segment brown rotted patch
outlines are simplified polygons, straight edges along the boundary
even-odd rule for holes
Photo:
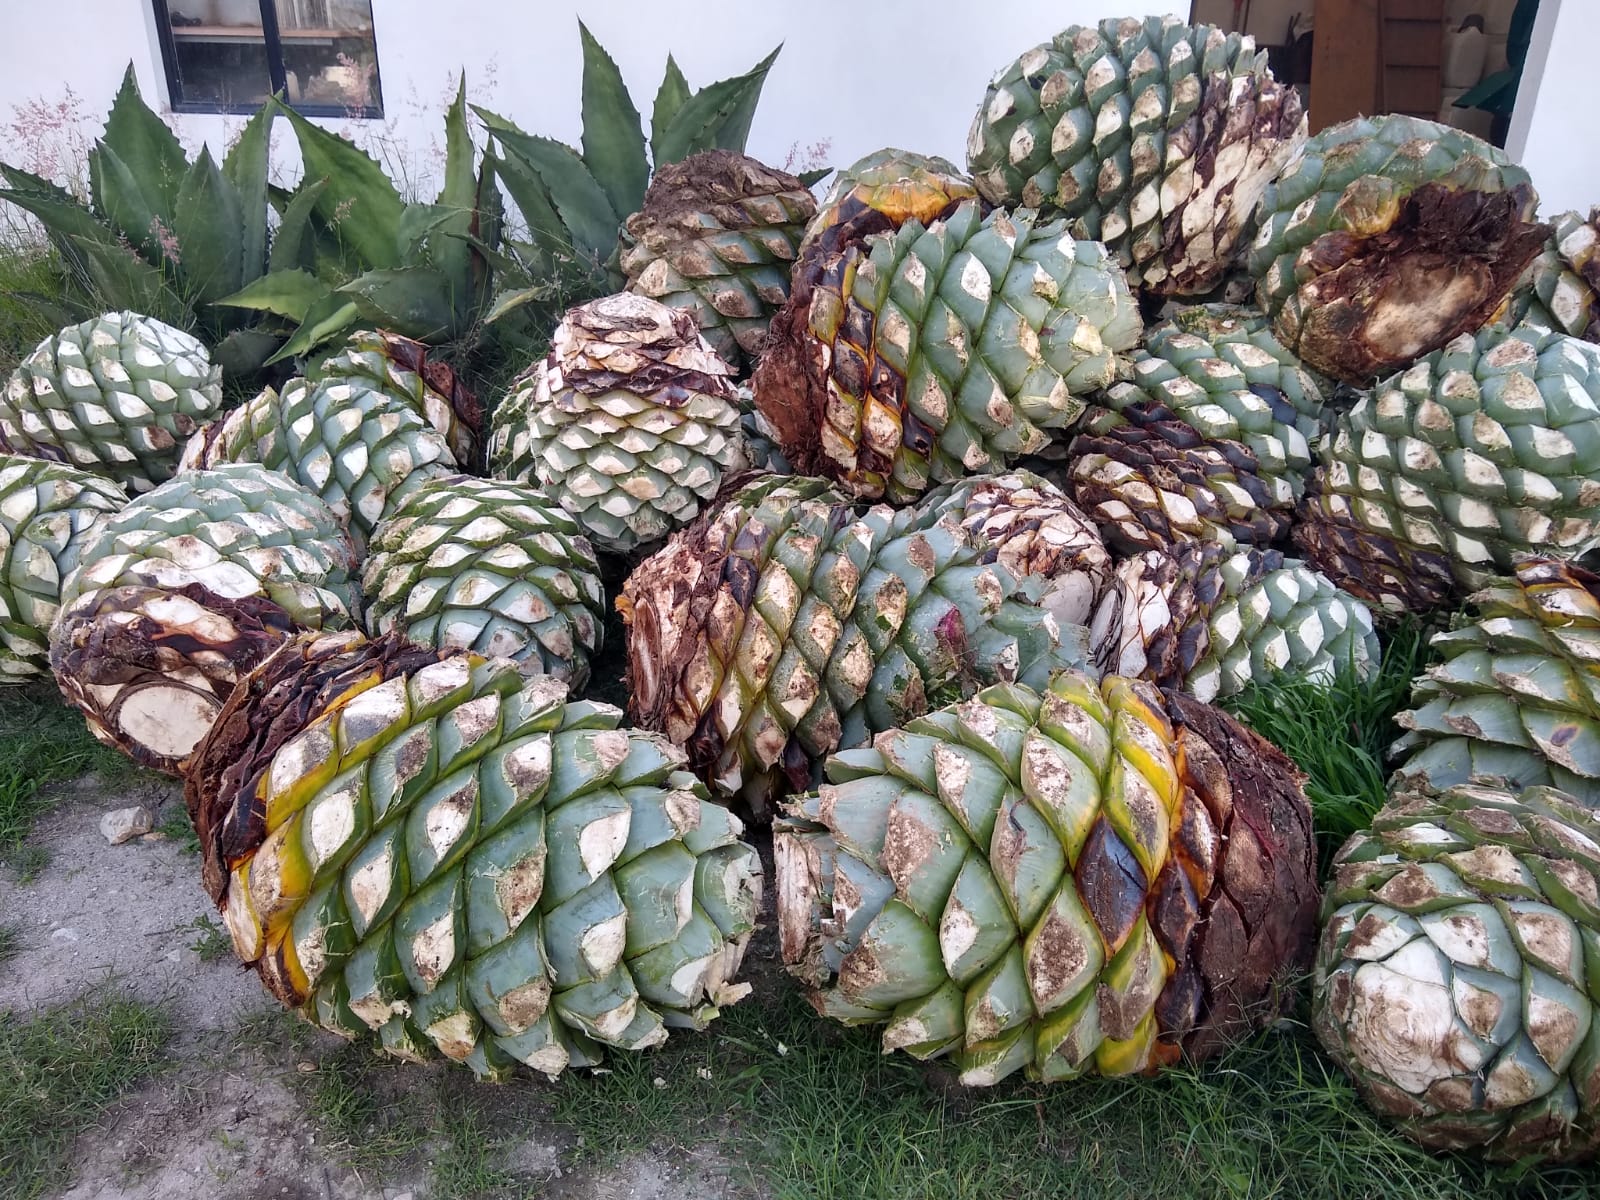
[[[815,199],[798,177],[733,151],[714,148],[662,166],[653,173],[639,211],[628,218],[625,226],[631,237],[649,242],[657,254],[678,244],[698,242],[706,233],[705,217],[726,229],[749,228],[761,222],[750,210],[751,201],[777,196],[800,224],[808,220],[816,213]]]
[[[445,398],[458,419],[471,431],[475,443],[482,434],[484,410],[474,394],[449,365],[431,356],[431,349],[421,342],[386,331],[378,331],[379,338],[383,341],[386,354],[403,368],[419,374],[432,390]]]
[[[202,883],[219,907],[225,903],[231,868],[256,852],[267,833],[264,799],[258,795],[259,785],[277,750],[307,727],[329,704],[358,681],[409,674],[430,663],[454,656],[460,651],[441,652],[418,646],[393,633],[350,647],[348,640],[308,634],[283,645],[235,686],[207,736],[191,756],[185,780],[185,800],[202,848]]]
[[[185,760],[159,751],[124,731],[120,718],[125,704],[145,688],[158,687],[166,694],[191,693],[201,708],[223,706],[235,683],[295,632],[298,626],[284,609],[263,597],[227,598],[196,583],[171,590],[131,586],[98,590],[88,605],[78,604],[64,616],[52,641],[51,664],[65,698],[83,711],[99,737],[108,738],[142,766],[181,776]],[[148,615],[147,606],[173,596],[184,597],[217,619],[198,626],[172,627]],[[100,688],[115,688],[110,701],[95,693]],[[198,673],[203,683],[186,682],[192,673]]]
[[[1448,554],[1420,548],[1358,525],[1350,518],[1330,513],[1322,500],[1323,468],[1313,471],[1292,532],[1293,541],[1310,565],[1328,577],[1342,589],[1387,613],[1423,613],[1449,604],[1459,591]]]
[[[857,194],[846,195],[833,213],[834,221],[807,242],[792,274],[790,298],[775,315],[752,381],[756,407],[773,427],[780,447],[798,473],[824,476],[849,484],[853,473],[822,450],[821,433],[826,421],[830,375],[853,397],[875,396],[900,414],[904,444],[925,454],[931,451],[934,431],[904,412],[904,381],[875,356],[875,315],[841,294],[846,307],[834,346],[825,346],[810,331],[810,311],[818,286],[839,291],[849,263],[865,254],[868,236],[895,231],[900,223]],[[862,444],[857,472],[885,474],[892,465],[880,448]],[[949,216],[965,199],[957,197],[931,215],[928,223]]]
[[[1321,235],[1300,253],[1297,266],[1312,276],[1302,287],[1298,335],[1287,339],[1309,366],[1357,386],[1364,386],[1379,376],[1405,367],[1462,333],[1477,329],[1488,321],[1546,242],[1551,228],[1531,221],[1537,199],[1527,183],[1505,192],[1488,193],[1428,182],[1401,200],[1393,221],[1381,231],[1366,236],[1343,229]],[[1360,207],[1368,199],[1359,190],[1347,192],[1340,206]]]
[[[1201,902],[1201,918],[1192,941],[1205,995],[1193,1032],[1184,1040],[1185,1051],[1198,1058],[1207,1055],[1278,1014],[1288,999],[1286,984],[1309,968],[1313,954],[1319,903],[1311,813],[1302,788],[1303,776],[1283,753],[1220,710],[1170,689],[1164,691],[1169,716],[1178,732],[1181,774],[1215,819],[1223,839],[1213,891]]]
[[[1227,72],[1213,72],[1206,77],[1199,106],[1182,125],[1168,133],[1168,161],[1193,161],[1194,181],[1190,193],[1210,192],[1220,152],[1244,142],[1252,147],[1287,146],[1303,134],[1304,113],[1298,90],[1265,76],[1242,102],[1235,97],[1236,78]],[[1238,193],[1239,178],[1216,190],[1215,218],[1206,224],[1206,233],[1217,241],[1212,254],[1191,261],[1183,228],[1187,198],[1172,206],[1164,205],[1161,246],[1164,261],[1179,268],[1149,289],[1163,296],[1191,296],[1210,291],[1219,284],[1253,226],[1252,209],[1258,196],[1253,192]],[[1265,159],[1256,168],[1260,174],[1271,170]]]

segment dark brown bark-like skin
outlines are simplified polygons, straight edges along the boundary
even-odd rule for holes
[[[1305,118],[1299,92],[1268,77],[1244,99],[1234,97],[1234,78],[1224,73],[1206,76],[1200,104],[1184,124],[1168,134],[1167,161],[1193,158],[1197,189],[1209,184],[1215,173],[1218,156],[1225,149],[1243,142],[1256,146],[1293,141]],[[1226,238],[1220,254],[1191,261],[1183,226],[1187,205],[1179,204],[1162,218],[1162,258],[1176,270],[1150,290],[1161,297],[1198,295],[1214,288],[1237,258],[1240,247],[1248,246],[1254,223],[1251,211],[1231,211],[1237,179],[1216,192],[1217,221],[1207,231],[1209,236]]]
[[[418,373],[434,391],[445,397],[458,418],[471,433],[474,448],[481,448],[485,411],[475,395],[448,364],[430,356],[430,348],[423,343],[386,331],[377,331],[389,355],[402,367]]]
[[[132,586],[104,589],[92,594],[91,604],[75,606],[63,616],[52,639],[51,664],[64,697],[83,712],[94,735],[146,767],[181,777],[186,760],[162,754],[123,731],[119,717],[123,703],[145,686],[191,692],[204,704],[224,705],[237,678],[244,676],[298,629],[286,610],[261,596],[233,599],[219,596],[198,583],[173,590]],[[110,619],[115,615],[141,610],[147,602],[169,595],[180,595],[217,615],[222,640],[204,639],[188,631],[169,628],[145,615],[131,622]],[[175,678],[179,670],[197,671],[207,680],[206,688]],[[104,706],[90,689],[117,687],[116,700]]]
[[[749,221],[741,202],[757,197],[779,195],[794,200],[807,221],[815,212],[815,202],[799,178],[731,150],[708,150],[660,167],[651,178],[640,211],[628,217],[625,226],[632,237],[644,239],[648,233],[663,251],[678,242],[694,242],[706,233],[701,216],[710,215],[726,229],[742,229]]]
[[[1314,276],[1300,287],[1303,312],[1298,330],[1279,318],[1278,333],[1309,366],[1356,386],[1366,386],[1381,375],[1403,369],[1460,334],[1479,328],[1490,319],[1546,242],[1551,228],[1530,220],[1536,202],[1529,184],[1493,194],[1429,183],[1421,186],[1400,202],[1398,215],[1386,231],[1368,236],[1342,231],[1327,232],[1301,252],[1299,262]]]
[[[827,276],[841,278],[849,255],[865,253],[865,243],[872,234],[891,233],[899,227],[895,220],[852,193],[839,204],[835,221],[805,246],[793,273],[789,300],[773,318],[767,342],[752,379],[756,406],[772,425],[784,455],[798,472],[846,481],[851,473],[823,452],[820,441],[828,399],[828,368],[821,343],[809,331],[809,316],[814,290]],[[839,336],[871,350],[873,327],[858,328],[866,311],[856,308],[854,324],[846,319]],[[893,465],[866,451],[859,468],[886,474]],[[945,218],[967,199],[958,197],[927,221]],[[900,394],[886,397],[891,407],[902,411],[903,381],[896,380]],[[908,428],[903,436],[914,442],[919,431]],[[856,395],[866,395],[865,378]],[[927,439],[931,450],[931,430]]]
[[[225,904],[232,868],[255,853],[267,834],[264,798],[258,795],[258,786],[275,753],[353,687],[371,686],[459,653],[422,648],[393,633],[353,644],[352,636],[307,635],[284,645],[237,685],[206,738],[191,757],[185,780],[185,800],[201,846],[203,885],[219,907]]]
[[[1425,613],[1449,604],[1459,592],[1448,555],[1438,551],[1425,550],[1329,515],[1316,501],[1319,494],[1322,472],[1319,468],[1311,477],[1291,537],[1309,564],[1332,580],[1339,587],[1385,613]]]
[[[1126,421],[1096,433],[1088,431],[1073,440],[1070,452],[1074,458],[1098,453],[1133,468],[1157,490],[1190,496],[1203,520],[1230,532],[1242,545],[1269,545],[1288,535],[1293,513],[1276,502],[1269,487],[1260,479],[1258,457],[1244,444],[1226,439],[1206,439],[1164,405],[1154,401],[1129,404],[1117,414]],[[1143,533],[1136,536],[1119,526],[1102,525],[1102,534],[1125,550],[1170,549],[1190,539],[1187,534],[1175,530],[1160,507],[1130,503]],[[1206,480],[1228,476],[1249,495],[1256,507],[1244,517],[1231,516],[1220,501],[1203,503],[1212,493]],[[1121,497],[1112,489],[1074,473],[1071,494],[1078,505],[1093,515],[1098,505]],[[1091,408],[1082,424],[1092,430],[1104,414]]]
[[[1300,772],[1283,752],[1220,710],[1170,688],[1163,694],[1177,735],[1180,773],[1209,811],[1222,838],[1218,869],[1193,934],[1198,981],[1186,979],[1188,961],[1169,984],[1201,997],[1194,1025],[1167,1029],[1161,1036],[1195,1059],[1215,1052],[1285,1010],[1292,999],[1292,982],[1310,968],[1315,947],[1317,914],[1320,906],[1312,819]]]
[[[1142,676],[1164,688],[1178,688],[1209,650],[1209,618],[1224,594],[1224,582],[1220,568],[1235,552],[1215,542],[1189,543],[1160,552],[1149,552],[1134,561],[1143,567],[1140,579],[1165,593],[1171,617],[1145,644],[1147,668]],[[1118,635],[1123,622],[1138,622],[1138,614],[1130,609],[1139,602],[1137,593],[1130,594],[1121,573],[1114,577],[1103,602],[1122,605],[1119,621],[1113,623],[1111,640],[1092,648],[1095,665],[1102,671],[1114,673],[1118,662]],[[1246,549],[1251,564],[1242,585],[1248,587],[1268,573],[1283,567],[1284,555],[1276,550]]]

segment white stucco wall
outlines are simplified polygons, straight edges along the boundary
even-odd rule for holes
[[[513,0],[373,0],[386,117],[382,122],[326,122],[385,152],[392,169],[424,175],[434,161],[446,98],[463,66],[472,98],[535,131],[576,144],[580,131],[579,15],[617,61],[646,120],[670,49],[694,88],[744,71],[782,41],[784,48],[771,72],[751,131],[750,153],[781,166],[792,150],[829,142],[825,162],[839,166],[887,144],[963,160],[966,131],[991,73],[1067,25],[1117,13],[1159,13],[1173,7],[1171,0],[987,0],[980,7],[911,0],[812,0],[804,4],[755,4],[733,0],[601,0],[571,5]],[[0,72],[0,157],[27,157],[38,137],[15,128],[12,113],[31,102],[57,104],[70,84],[92,140],[130,58],[147,101],[164,106],[166,86],[148,0],[0,0],[0,33],[8,50],[6,71]],[[179,114],[171,118],[187,144],[224,144],[241,119]],[[279,142],[293,140],[280,126]]]
[[[1541,197],[1541,210],[1548,214],[1575,208],[1585,213],[1600,204],[1600,138],[1595,137],[1593,83],[1595,65],[1592,44],[1600,5],[1596,0],[1542,0],[1507,141],[1507,151],[1526,166]]]
[[[886,144],[963,159],[965,132],[991,72],[1069,23],[1117,13],[1188,10],[1183,0],[984,0],[978,8],[945,0],[816,0],[800,5],[756,4],[734,0],[601,0],[571,5],[515,0],[373,0],[387,117],[380,122],[329,122],[384,156],[392,172],[417,178],[413,190],[424,192],[437,157],[443,105],[459,68],[466,68],[471,97],[533,130],[576,143],[580,130],[578,14],[616,58],[646,118],[670,48],[694,87],[746,70],[781,40],[786,45],[771,73],[749,140],[752,154],[781,166],[793,150],[826,143],[825,162],[839,166]],[[0,0],[0,43],[8,52],[0,75],[0,157],[31,167],[62,167],[81,156],[98,131],[126,63],[132,59],[146,98],[160,108],[167,92],[149,0]],[[1588,16],[1597,0],[1545,0],[1508,148],[1530,168],[1548,211],[1600,204],[1600,152],[1592,135]],[[188,144],[225,145],[240,118],[182,115],[171,118]],[[287,129],[279,133],[281,176],[292,177],[295,158]]]

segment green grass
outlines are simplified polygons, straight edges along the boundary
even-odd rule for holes
[[[1407,706],[1412,681],[1428,662],[1428,628],[1409,622],[1392,631],[1386,640],[1380,670],[1367,680],[1360,679],[1352,665],[1342,668],[1330,686],[1282,674],[1257,683],[1224,703],[1240,719],[1285,751],[1307,775],[1306,792],[1313,809],[1324,862],[1350,834],[1366,826],[1385,797],[1387,748],[1400,733],[1392,718]]]
[[[430,1177],[430,1194],[470,1200],[524,1192],[516,1190],[520,1181],[503,1160],[515,1141],[525,1138],[528,1125],[542,1105],[524,1088],[497,1089],[476,1084],[466,1072],[446,1067],[430,1070],[378,1058],[370,1045],[349,1045],[325,1055],[312,1074],[301,1076],[303,1103],[320,1130],[319,1142],[357,1173],[381,1173],[393,1178],[413,1176],[420,1167]]]
[[[18,954],[21,948],[21,927],[15,923],[0,923],[0,964],[4,964]]]
[[[6,376],[38,343],[56,332],[62,322],[74,315],[58,304],[41,303],[40,297],[60,297],[66,284],[58,260],[46,247],[22,240],[16,231],[0,229],[0,378]]]
[[[197,857],[200,852],[199,839],[185,805],[180,802],[168,806],[160,813],[160,819],[155,826],[155,831],[177,844],[184,853]]]
[[[202,915],[195,920],[190,927],[197,934],[188,946],[204,964],[221,960],[230,955],[232,948],[231,938],[221,925],[208,915]]]
[[[0,1195],[12,1200],[31,1200],[59,1187],[70,1178],[72,1140],[93,1126],[115,1100],[161,1069],[161,1052],[173,1029],[169,1015],[163,1009],[108,993],[91,993],[80,1000],[27,1017],[0,1011]]]
[[[963,1090],[946,1068],[879,1052],[873,1031],[849,1031],[821,1022],[792,991],[776,983],[763,1000],[731,1008],[707,1035],[675,1037],[657,1054],[611,1056],[608,1074],[564,1079],[553,1088],[555,1117],[579,1134],[572,1167],[617,1159],[648,1147],[672,1157],[710,1147],[756,1195],[792,1200],[952,1200],[1187,1197],[1445,1200],[1589,1196],[1590,1176],[1572,1169],[1525,1175],[1430,1155],[1384,1129],[1298,1025],[1268,1031],[1216,1061],[1146,1079],[1088,1080],[1046,1087],[1010,1081],[990,1090]]]
[[[88,732],[81,714],[62,705],[43,685],[0,693],[0,860],[24,879],[33,877],[49,858],[42,848],[26,843],[35,821],[52,804],[48,785],[94,772],[109,780],[127,779],[137,771],[129,761],[97,743]]]

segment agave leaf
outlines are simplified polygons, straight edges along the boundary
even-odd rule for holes
[[[385,327],[416,339],[428,341],[440,340],[454,332],[455,304],[451,282],[437,269],[429,267],[409,267],[368,272],[341,286],[338,292],[355,300],[365,316],[377,321]]]
[[[642,203],[650,173],[640,115],[634,105],[617,66],[580,19],[579,23],[583,54],[582,97],[582,136],[583,160],[610,200],[611,208],[619,217],[636,211]]]
[[[170,289],[161,271],[119,243],[73,235],[72,240],[84,263],[88,286],[99,305],[105,309],[129,309],[180,326],[192,325],[193,314],[188,305]]]
[[[474,306],[480,307],[487,302],[492,287],[493,271],[492,262],[484,250],[495,251],[500,243],[504,226],[504,203],[496,168],[496,160],[486,152],[481,163],[478,180],[473,225],[469,232],[474,292]]]
[[[476,217],[475,209],[478,193],[472,137],[466,113],[465,76],[463,71],[456,96],[446,115],[446,158],[443,186],[433,207],[445,214],[444,219],[433,226],[432,233],[439,235],[428,239],[428,258],[447,279],[458,304],[465,303],[472,290],[472,250],[464,239],[472,230]],[[410,214],[409,208],[402,218],[403,229]]]
[[[135,174],[109,146],[102,143],[90,152],[91,184],[105,218],[126,241],[138,248],[146,259],[159,262],[164,258],[163,239],[170,241],[172,229],[161,217],[152,198],[146,196]]]
[[[560,216],[540,175],[521,159],[495,158],[495,168],[511,199],[520,211],[536,243],[551,250],[570,255],[574,252],[570,232]]]
[[[821,167],[812,170],[800,172],[797,177],[807,188],[812,187],[833,173],[833,167]]]
[[[178,139],[170,127],[144,103],[140,94],[133,66],[130,62],[108,117],[100,144],[112,149],[134,177],[154,212],[170,219],[188,166],[187,158]]]
[[[398,192],[378,163],[351,142],[318,127],[280,101],[273,100],[275,107],[290,120],[299,142],[307,180],[327,179],[329,186],[318,194],[314,209],[324,222],[336,230],[341,243],[353,250],[357,260],[369,270],[398,267],[397,235],[404,204]]]
[[[483,119],[502,147],[504,159],[519,162],[538,175],[545,186],[567,232],[568,239],[577,251],[603,263],[617,243],[620,219],[605,192],[574,149],[552,139],[524,133],[512,123],[474,105],[474,110]]]
[[[273,239],[269,263],[269,273],[308,265],[314,261],[312,251],[315,235],[311,225],[312,214],[320,196],[328,186],[326,178],[304,182],[292,195],[283,211],[278,228]]]
[[[261,275],[266,268],[268,221],[268,179],[271,133],[275,112],[269,103],[250,118],[223,162],[222,173],[236,191],[241,214],[240,237],[241,283],[247,283]]]
[[[185,295],[196,306],[208,304],[220,296],[238,289],[243,282],[243,265],[240,232],[243,222],[239,195],[211,157],[208,147],[204,147],[186,175],[173,214],[173,229],[179,253],[178,265]]]
[[[224,337],[211,349],[212,359],[222,367],[225,378],[247,379],[259,372],[283,341],[283,335],[254,327],[235,330]]]
[[[556,288],[550,282],[500,293],[488,310],[484,319],[486,324],[491,324],[530,303],[548,301],[555,298]]]
[[[653,104],[651,136],[651,152],[656,165],[668,161],[662,157],[662,145],[665,134],[676,115],[692,94],[686,78],[669,52],[664,77]]]
[[[362,309],[354,298],[331,291],[312,306],[297,329],[283,345],[267,359],[264,366],[308,353],[312,349],[344,333],[362,316]]]
[[[328,284],[304,269],[275,270],[257,278],[235,293],[215,301],[217,305],[272,313],[298,323],[303,322],[314,305],[335,290]]]
[[[39,220],[64,260],[78,278],[86,282],[88,277],[88,265],[74,239],[98,240],[111,245],[117,245],[116,234],[63,189],[37,176],[10,166],[2,166],[0,170],[11,187],[0,191],[0,199],[12,203],[30,213]]]
[[[460,214],[459,210],[449,209],[437,205],[411,204],[404,208],[399,226],[397,243],[402,263],[408,266],[421,266],[428,262],[438,268],[437,254],[443,241],[435,243],[434,238]],[[465,237],[465,231],[460,231],[458,236]]]
[[[81,306],[76,306],[60,297],[29,291],[15,291],[7,293],[7,298],[26,307],[33,316],[45,323],[59,328],[83,320],[84,312]]]
[[[770,67],[782,49],[781,45],[746,74],[712,84],[691,96],[677,111],[660,141],[656,161],[657,168],[705,150],[717,148],[743,152],[747,140],[749,127]]]

